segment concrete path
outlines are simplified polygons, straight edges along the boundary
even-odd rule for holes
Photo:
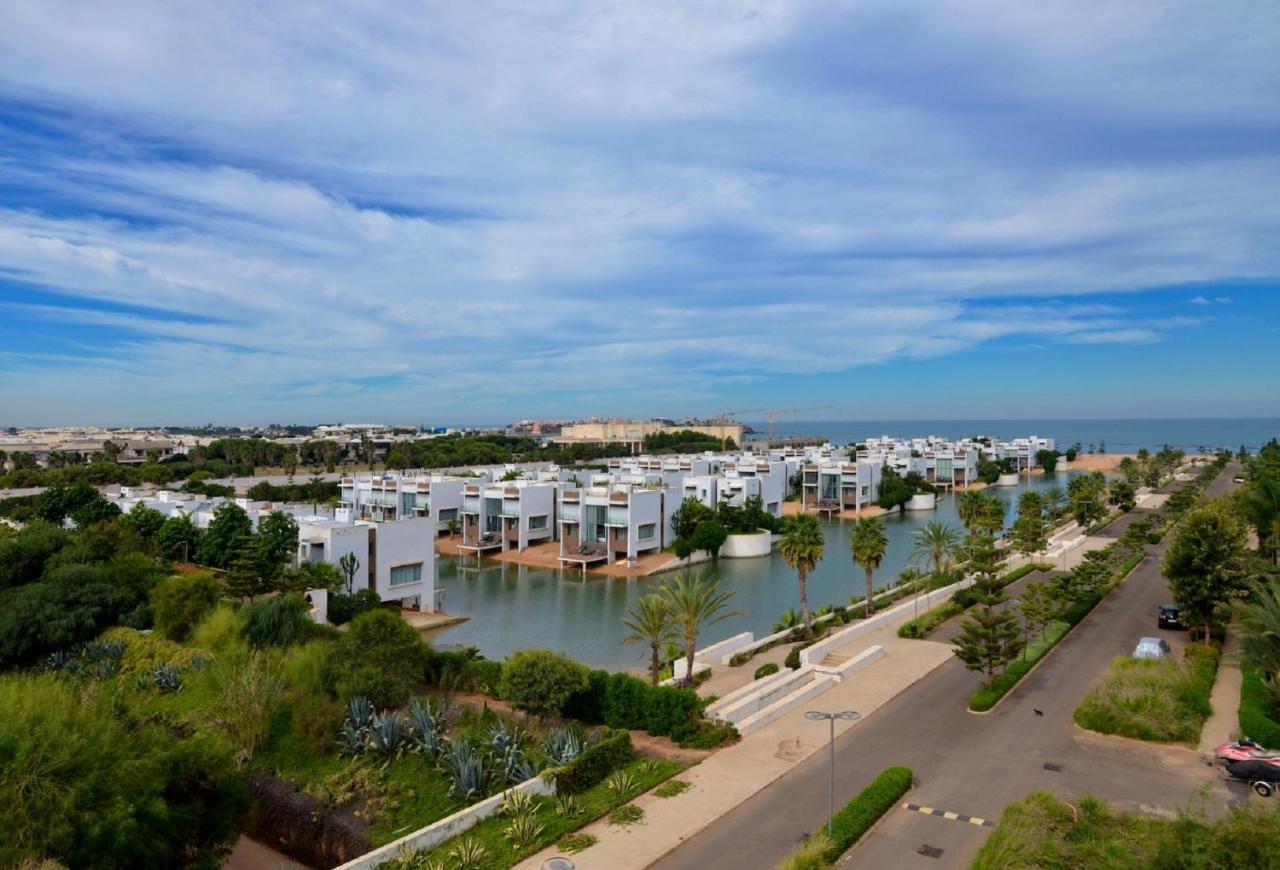
[[[1239,732],[1238,711],[1241,695],[1242,676],[1240,668],[1240,649],[1235,633],[1229,630],[1225,641],[1216,679],[1211,693],[1211,704],[1213,712],[1202,728],[1199,746],[1201,752],[1207,752],[1232,739]]]
[[[588,870],[624,870],[649,866],[816,753],[827,748],[829,724],[804,719],[804,710],[855,710],[864,716],[859,722],[838,722],[836,736],[861,726],[879,708],[953,656],[949,645],[899,639],[894,625],[875,630],[847,648],[853,651],[876,644],[884,646],[885,658],[821,695],[802,709],[795,709],[729,748],[716,753],[681,776],[693,786],[675,798],[659,798],[649,793],[633,802],[645,810],[644,823],[624,828],[612,827],[603,819],[582,829],[598,838],[597,844],[570,857],[576,867]],[[560,852],[552,846],[516,866],[532,870]]]

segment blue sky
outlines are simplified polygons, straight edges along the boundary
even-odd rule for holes
[[[827,405],[825,419],[1280,415],[1280,99],[1280,12],[1264,3],[1036,2],[723,2],[671,3],[271,3],[89,5],[3,3],[0,37],[0,424],[253,422],[339,420],[480,423],[539,416],[711,414],[723,409]]]

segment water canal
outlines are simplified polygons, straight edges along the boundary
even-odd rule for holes
[[[642,668],[648,655],[642,646],[621,644],[627,632],[620,622],[633,600],[658,586],[669,573],[647,578],[607,578],[549,569],[486,560],[477,567],[472,559],[462,566],[455,558],[441,557],[438,568],[448,611],[469,616],[469,621],[432,632],[431,642],[443,645],[476,645],[488,658],[499,659],[516,650],[540,646],[560,650],[591,666],[616,670]],[[744,612],[707,629],[700,647],[749,629],[759,637],[769,633],[778,617],[789,608],[799,608],[795,574],[777,553],[765,558],[721,560],[714,568],[724,588],[733,592],[731,607]],[[809,578],[810,607],[844,603],[865,586],[865,573],[851,561],[848,538],[849,520],[824,521],[827,546],[823,561]],[[876,577],[877,586],[891,582],[910,565],[913,532],[933,519],[959,526],[955,495],[939,496],[937,510],[884,516],[890,545]],[[1011,523],[1019,494],[1029,488],[1066,487],[1071,472],[1024,478],[1019,486],[985,490],[1005,502]]]

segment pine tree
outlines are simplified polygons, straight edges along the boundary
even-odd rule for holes
[[[228,593],[232,597],[247,600],[263,591],[258,568],[258,562],[252,547],[246,546],[241,548],[232,561],[226,577]]]
[[[984,602],[961,625],[961,634],[956,640],[956,655],[964,662],[967,669],[983,672],[989,686],[994,680],[997,669],[1002,668],[1017,657],[1024,645],[1017,617],[1008,610],[998,611]]]

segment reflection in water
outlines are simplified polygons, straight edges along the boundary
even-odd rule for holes
[[[620,622],[633,599],[657,587],[668,574],[647,578],[606,578],[556,570],[489,561],[476,568],[473,556],[462,566],[454,558],[440,557],[439,580],[446,590],[446,610],[471,617],[467,622],[432,632],[431,641],[440,645],[463,644],[477,645],[486,657],[498,659],[517,649],[544,647],[560,650],[592,666],[612,669],[643,668],[648,657],[645,648],[620,644],[626,632]],[[768,558],[721,560],[715,570],[725,588],[734,592],[730,607],[744,612],[708,629],[699,646],[748,630],[762,637],[785,610],[799,607],[795,574],[776,553]],[[827,554],[808,580],[810,606],[815,609],[825,604],[842,604],[865,587],[865,573],[851,561],[848,538],[849,521],[825,521]],[[961,527],[956,512],[956,495],[939,496],[937,510],[884,516],[890,543],[882,566],[876,573],[877,586],[888,583],[909,565],[913,532],[934,518]],[[1018,488],[990,488],[985,491],[1006,501],[1011,523],[1018,494],[1028,488],[1065,487],[1071,473],[1060,473],[1054,476],[1025,478]]]

